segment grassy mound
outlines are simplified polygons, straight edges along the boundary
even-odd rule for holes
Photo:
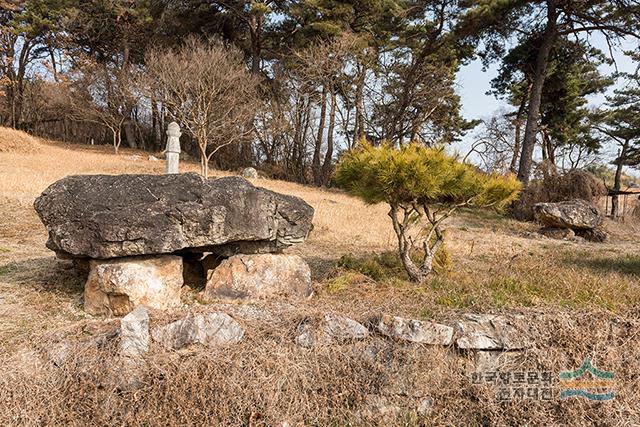
[[[0,127],[0,152],[32,153],[40,152],[41,148],[41,143],[38,139],[24,132],[8,128]]]

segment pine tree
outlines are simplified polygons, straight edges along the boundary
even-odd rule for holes
[[[338,184],[348,192],[371,204],[385,202],[391,207],[389,213],[398,242],[398,251],[404,267],[412,281],[421,282],[432,272],[434,259],[445,238],[442,223],[460,207],[492,207],[500,209],[518,196],[521,185],[513,175],[505,176],[483,174],[470,165],[459,162],[456,157],[447,155],[442,149],[428,148],[418,143],[406,144],[397,149],[387,144],[375,148],[363,140],[359,149],[348,153],[337,166],[335,179]],[[417,265],[412,256],[417,242],[416,238],[421,240],[421,254]],[[417,236],[410,233],[413,227],[419,228]]]
[[[623,166],[635,166],[640,165],[640,75],[623,73],[619,76],[624,82],[620,88],[615,90],[613,95],[608,97],[605,107],[596,112],[592,118],[594,127],[606,138],[618,146],[618,153],[613,163],[616,167],[614,179],[611,214],[613,218],[617,218],[619,209],[617,192],[621,190],[621,181]],[[636,60],[640,59],[640,55],[633,55]]]
[[[0,7],[0,82],[4,87],[6,103],[6,114],[3,121],[6,125],[18,128],[22,127],[22,116],[25,88],[29,78],[28,73],[30,67],[37,61],[47,57],[51,57],[54,75],[56,71],[53,51],[57,46],[56,36],[60,30],[59,24],[68,13],[67,0],[34,0],[29,2],[17,1],[10,2]]]
[[[557,40],[551,51],[542,97],[540,112],[540,130],[543,160],[546,166],[543,171],[554,173],[556,166],[556,150],[565,147],[579,147],[585,151],[594,152],[600,148],[600,141],[592,136],[589,123],[588,96],[603,92],[614,81],[601,75],[598,68],[607,61],[602,52],[589,46],[585,42],[570,40],[565,37]],[[528,108],[528,102],[533,80],[539,35],[522,39],[504,58],[497,77],[492,80],[492,93],[500,98],[506,98],[517,110],[513,112],[515,128],[515,146],[517,151],[522,144],[521,127]]]
[[[502,56],[504,43],[515,34],[539,34],[533,71],[533,77],[529,94],[527,118],[518,171],[518,178],[527,186],[531,174],[534,148],[539,129],[543,90],[547,75],[551,50],[560,38],[568,36],[585,35],[597,32],[603,34],[611,46],[624,37],[640,38],[640,4],[635,0],[620,0],[616,1],[602,0],[587,1],[577,0],[536,0],[514,1],[476,0],[471,2],[471,6],[457,29],[459,35],[478,39],[482,38],[488,48],[484,53],[487,60],[496,59]]]

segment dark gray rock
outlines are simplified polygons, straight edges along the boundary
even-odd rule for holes
[[[603,217],[597,209],[586,201],[579,199],[559,202],[553,203],[539,203],[534,206],[534,213],[535,219],[546,227],[563,228],[569,228],[575,230],[593,229],[599,226],[603,221]]]
[[[49,186],[35,202],[35,208],[49,233],[48,247],[63,257],[100,259],[126,256],[160,254],[179,252],[212,252],[228,256],[238,253],[278,252],[285,247],[304,241],[312,228],[313,208],[299,198],[273,192],[253,185],[241,177],[228,177],[207,181],[198,174],[189,173],[172,175],[95,175],[69,176]]]
[[[609,236],[607,232],[600,228],[595,228],[593,229],[583,230],[579,230],[576,234],[586,240],[591,242],[602,243],[607,241]]]

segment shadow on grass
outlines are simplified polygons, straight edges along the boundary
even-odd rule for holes
[[[49,292],[71,296],[83,292],[84,284],[86,280],[86,274],[74,268],[70,267],[69,263],[64,262],[52,257],[40,257],[11,262],[0,264],[0,281],[11,284],[22,286],[31,286],[37,289],[38,291]]]
[[[572,254],[566,257],[566,261],[580,268],[585,268],[600,273],[618,273],[636,277],[640,277],[640,255],[633,255],[627,254],[616,257],[610,257],[593,255],[588,253],[580,253],[578,254]]]

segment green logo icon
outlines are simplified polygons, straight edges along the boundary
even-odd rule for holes
[[[615,393],[612,389],[614,385],[615,373],[599,370],[593,366],[590,359],[586,358],[581,366],[574,371],[565,371],[560,373],[560,377],[561,381],[560,385],[563,389],[560,394],[560,398],[579,397],[583,397],[590,400],[604,401],[611,400],[615,397]]]

